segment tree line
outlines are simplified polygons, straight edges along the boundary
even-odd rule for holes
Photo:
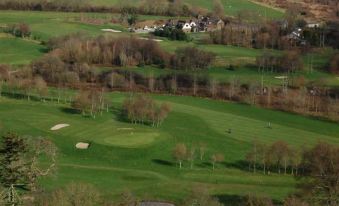
[[[304,65],[303,60],[301,56],[300,51],[296,50],[292,50],[292,51],[285,52],[280,56],[274,55],[269,52],[265,52],[261,55],[257,57],[256,58],[256,63],[258,67],[258,72],[269,72],[274,73],[272,72],[281,73],[294,73],[298,71],[302,71],[304,67]]]
[[[220,153],[212,153],[210,157],[207,160],[206,158],[207,145],[202,142],[197,143],[199,144],[193,144],[189,146],[188,146],[184,143],[177,143],[172,150],[172,155],[176,162],[179,166],[180,170],[183,166],[183,163],[186,162],[189,164],[189,169],[193,169],[196,160],[202,161],[206,161],[206,159],[211,165],[213,170],[215,169],[216,165],[216,164],[225,162],[224,161],[224,154]]]
[[[272,172],[277,172],[278,174],[285,173],[283,174],[299,175],[302,169],[301,165],[302,157],[302,152],[298,149],[293,148],[284,141],[277,141],[271,144],[272,145],[267,145],[258,141],[254,141],[251,149],[246,155],[246,160],[248,164],[249,171],[253,171],[255,174],[258,170],[262,170],[263,174],[269,174]]]
[[[131,37],[124,37],[116,38],[108,36],[101,36],[93,38],[82,36],[69,35],[64,37],[51,39],[47,44],[50,49],[52,49],[52,57],[46,57],[47,59],[40,59],[44,62],[36,62],[39,63],[45,63],[46,61],[53,60],[59,68],[64,65],[72,67],[74,65],[81,64],[115,66],[132,66],[155,65],[162,68],[166,67],[175,68],[183,68],[187,70],[202,69],[206,69],[213,63],[214,57],[213,53],[201,50],[195,47],[188,47],[180,48],[173,54],[168,53],[161,48],[157,42],[150,40],[144,40]]]
[[[311,148],[294,148],[283,141],[277,141],[269,145],[267,145],[258,141],[254,141],[251,150],[247,153],[246,157],[249,167],[249,169],[255,173],[260,169],[264,174],[268,174],[272,171],[278,172],[280,174],[282,170],[285,175],[289,173],[292,175],[296,176],[299,182],[298,187],[299,190],[298,195],[311,205],[323,205],[334,206],[339,204],[339,154],[338,156],[339,148],[337,145],[332,145],[321,141]]]
[[[275,86],[264,83],[262,80],[242,82],[236,77],[232,77],[226,81],[221,81],[198,72],[189,73],[176,70],[172,72],[155,76],[153,73],[145,74],[141,74],[135,71],[130,70],[118,69],[97,73],[95,67],[90,66],[86,63],[80,63],[66,64],[58,57],[52,55],[48,55],[32,63],[31,67],[26,67],[14,73],[9,73],[9,66],[0,66],[0,93],[7,96],[28,98],[28,101],[32,97],[41,99],[43,101],[51,96],[58,102],[62,101],[62,96],[64,96],[64,102],[70,102],[74,99],[73,95],[67,95],[67,99],[63,94],[67,88],[74,88],[79,89],[92,87],[100,92],[103,88],[107,91],[112,91],[116,90],[123,91],[143,92],[166,93],[180,95],[188,95],[235,101],[270,108],[293,112],[301,114],[325,117],[332,120],[339,120],[339,110],[338,103],[339,91],[334,88],[325,88],[322,81],[307,83],[303,77],[293,76],[293,73],[281,80],[281,86]],[[270,66],[266,63],[259,70],[270,70]],[[55,89],[49,91],[48,86],[53,86]],[[285,62],[289,64],[292,62]]]
[[[2,30],[6,33],[12,34],[14,36],[23,38],[32,36],[31,35],[31,29],[29,25],[24,23],[19,23],[21,24],[13,24],[9,25],[3,29]]]

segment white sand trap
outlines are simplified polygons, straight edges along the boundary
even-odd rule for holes
[[[157,42],[161,42],[164,40],[156,39],[142,38],[144,37],[138,39],[143,40],[151,40]]]
[[[78,143],[74,146],[78,149],[88,149],[89,145],[89,143],[80,142]]]
[[[101,29],[101,31],[108,32],[118,33],[122,32],[122,31],[111,29]]]
[[[280,79],[287,79],[289,77],[285,76],[277,76],[273,78]]]
[[[56,130],[57,130],[70,126],[69,124],[58,124],[54,126],[49,130],[55,131]]]
[[[117,130],[134,130],[134,128],[117,128]]]

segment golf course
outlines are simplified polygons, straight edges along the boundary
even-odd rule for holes
[[[251,193],[262,195],[268,195],[279,201],[294,191],[295,179],[291,176],[273,174],[269,175],[253,174],[247,171],[247,165],[241,163],[255,138],[265,143],[271,143],[277,140],[283,140],[297,148],[302,146],[309,147],[321,140],[337,144],[339,140],[337,135],[339,131],[337,124],[281,112],[266,110],[246,105],[190,97],[168,96],[154,96],[155,100],[169,102],[173,110],[161,127],[155,128],[145,125],[137,125],[126,122],[119,117],[119,109],[123,100],[128,94],[120,93],[114,93],[108,95],[113,103],[110,111],[94,119],[83,116],[75,111],[67,104],[58,104],[54,102],[47,102],[31,101],[2,97],[0,107],[0,127],[2,131],[15,131],[22,135],[29,135],[33,138],[40,136],[51,139],[55,142],[58,148],[57,172],[54,177],[43,179],[41,183],[47,188],[51,189],[65,185],[73,181],[85,182],[93,184],[102,190],[106,196],[117,196],[127,188],[140,197],[149,197],[179,201],[194,187],[203,187],[210,188],[212,194],[226,200],[230,203],[234,198]],[[196,160],[192,169],[185,162],[183,169],[179,169],[171,155],[172,149],[177,142],[182,142],[192,146],[202,142],[206,144],[206,154],[203,160]],[[218,165],[213,172],[209,160],[209,155],[215,152],[219,152],[225,155],[225,162]],[[86,150],[79,150],[74,147],[77,142],[90,142],[90,147]],[[58,124],[69,124],[69,126],[51,132],[51,127]],[[272,122],[272,129],[267,128],[267,122]],[[232,133],[226,133],[231,127]]]
[[[336,37],[339,33],[335,23],[323,21],[318,27],[311,27],[307,11],[286,5],[282,7],[262,1],[241,0],[166,0],[155,2],[148,0],[89,0],[49,1],[33,0],[28,2],[0,0],[0,204],[22,206],[149,206],[142,201],[159,202],[158,206],[321,206],[325,201],[339,203],[338,183],[334,184],[331,178],[338,176],[339,114],[339,52]],[[318,183],[331,185],[334,193],[316,189]],[[297,201],[288,205],[289,198]],[[313,195],[320,200],[314,204]]]

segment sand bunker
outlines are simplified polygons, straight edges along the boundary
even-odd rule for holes
[[[144,37],[138,39],[143,40],[151,40],[157,42],[161,42],[164,40],[156,39],[142,38]]]
[[[101,29],[101,31],[108,32],[118,33],[122,32],[122,31],[111,29]]]
[[[80,142],[78,143],[74,146],[78,149],[88,149],[89,147],[89,143]]]
[[[70,126],[69,124],[58,124],[54,126],[49,130],[55,131],[56,130],[57,130]]]
[[[289,77],[285,76],[277,76],[273,78],[280,79],[287,79]]]

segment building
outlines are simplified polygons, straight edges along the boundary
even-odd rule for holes
[[[186,33],[188,33],[192,31],[192,27],[191,27],[190,23],[186,23],[182,26],[182,30]]]

